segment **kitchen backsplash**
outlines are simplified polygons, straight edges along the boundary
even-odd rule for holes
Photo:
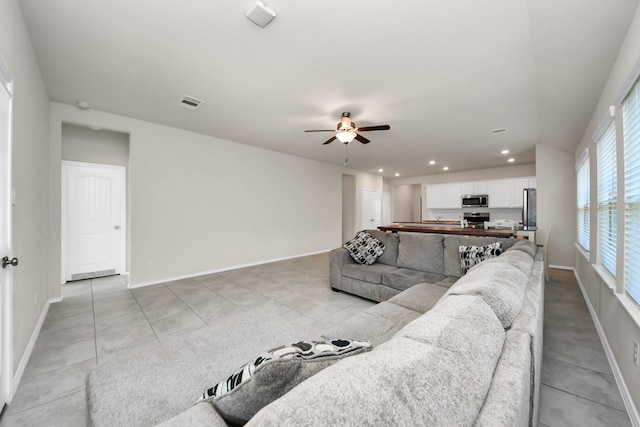
[[[426,211],[427,215],[423,215],[423,220],[459,220],[465,212],[489,212],[492,221],[506,219],[520,221],[522,220],[522,209],[518,208],[461,208],[457,209],[444,209],[428,210]]]

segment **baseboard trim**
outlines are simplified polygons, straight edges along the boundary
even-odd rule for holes
[[[48,312],[51,303],[54,302],[61,301],[62,297],[57,300],[48,300],[43,309],[26,348],[23,354],[14,376],[12,380],[10,392],[10,402],[15,395],[31,355],[33,351]]]
[[[550,264],[549,267],[550,268],[564,270],[576,271],[575,268],[576,267],[570,266],[560,265]]]
[[[640,414],[636,407],[617,363],[615,357],[594,309],[588,297],[587,293],[576,269],[572,268],[590,313],[611,368],[613,373],[630,420],[633,427],[640,427]]]
[[[302,254],[286,257],[278,258],[251,263],[237,265],[193,273],[191,273],[184,275],[170,277],[133,284],[129,283],[128,288],[133,289],[143,287],[179,280],[196,277],[204,275],[218,273],[232,270],[260,265],[308,256],[326,253],[330,252],[330,250],[323,250],[320,251]]]

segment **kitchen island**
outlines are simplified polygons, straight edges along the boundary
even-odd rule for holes
[[[502,237],[505,238],[516,236],[516,231],[512,230],[498,229],[469,228],[438,226],[431,226],[399,224],[391,224],[393,225],[379,226],[378,229],[382,231],[399,232],[416,232],[425,233],[448,234],[475,236]]]

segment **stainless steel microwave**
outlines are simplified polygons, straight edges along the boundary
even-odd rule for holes
[[[464,209],[464,207],[488,207],[488,195],[462,195],[462,201],[461,205]]]

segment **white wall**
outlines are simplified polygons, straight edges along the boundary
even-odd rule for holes
[[[544,145],[538,144],[536,148],[537,215],[538,229],[536,233],[537,243],[544,244],[547,235],[549,224],[553,223],[551,237],[548,250],[549,256],[549,263],[554,265],[571,267],[575,266],[576,214],[575,210],[576,202],[576,183],[574,166],[575,162],[573,154]]]
[[[590,259],[586,259],[580,252],[574,249],[578,277],[587,294],[588,302],[605,337],[614,361],[614,373],[623,378],[623,397],[632,418],[635,418],[636,426],[640,421],[640,416],[637,411],[640,406],[640,371],[633,361],[633,342],[640,342],[640,308],[631,302],[627,296],[620,292],[614,292],[612,288],[623,289],[621,272],[613,282],[612,287],[604,281],[593,265],[597,260],[597,221],[593,220],[597,216],[596,204],[591,202],[591,228],[592,244]],[[636,12],[624,43],[621,48],[606,85],[580,144],[574,154],[574,162],[586,147],[590,147],[591,182],[596,183],[596,150],[592,140],[593,135],[607,113],[610,105],[617,104],[630,84],[640,71],[640,7]],[[595,185],[592,184],[592,200],[595,200]],[[619,227],[618,242],[622,237],[622,227]],[[619,203],[619,209],[623,209],[623,204]]]
[[[143,121],[96,111],[84,111],[68,105],[51,103],[51,188],[52,207],[51,278],[60,278],[59,230],[61,135],[61,123],[69,122],[129,133],[129,172],[131,199],[131,286],[160,282],[169,279],[329,250],[341,244],[341,228],[342,168]],[[53,284],[52,293],[60,293],[60,282]],[[146,266],[149,259],[153,259],[153,267]]]
[[[391,186],[392,202],[392,222],[419,222],[421,207],[420,202],[422,194],[422,185],[418,184],[404,184]]]
[[[106,164],[127,166],[129,157],[129,135],[125,133],[106,130],[94,130],[84,126],[62,123],[62,159],[67,160]]]
[[[48,227],[48,95],[41,76],[19,6],[15,0],[0,1],[0,53],[7,63],[14,77],[13,127],[13,184],[16,190],[16,203],[13,209],[13,255],[19,258],[19,266],[14,269],[13,324],[13,372],[17,372],[19,364],[27,362],[25,356],[28,345],[48,300],[47,259]],[[38,297],[34,304],[36,292]]]

